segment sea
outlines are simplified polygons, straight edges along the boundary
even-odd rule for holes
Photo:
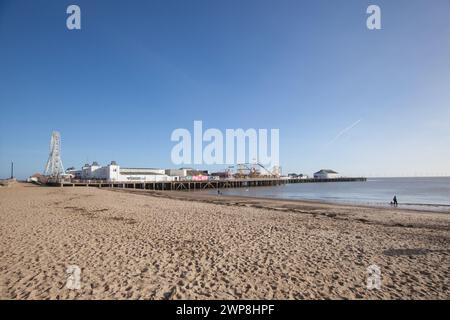
[[[310,200],[323,202],[388,207],[395,194],[399,204],[399,208],[405,208],[421,210],[446,212],[450,213],[450,177],[412,177],[410,178],[369,178],[364,182],[338,182],[316,183],[295,183],[278,186],[222,189],[221,192],[225,195],[229,195],[255,197],[296,200]],[[211,191],[209,193],[215,193],[218,191]]]

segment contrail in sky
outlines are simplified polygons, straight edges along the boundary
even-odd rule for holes
[[[353,128],[357,125],[363,120],[361,119],[358,120],[349,126],[340,131],[327,145],[328,146],[335,142],[337,140],[344,134]]]

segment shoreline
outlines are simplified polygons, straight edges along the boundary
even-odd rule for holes
[[[110,191],[137,194],[145,194],[160,197],[165,197],[171,199],[203,202],[228,205],[234,204],[239,205],[249,204],[266,205],[265,208],[270,209],[275,209],[277,204],[284,206],[291,205],[294,210],[297,207],[302,208],[306,206],[313,206],[325,208],[333,208],[335,207],[355,209],[361,208],[368,209],[373,209],[382,211],[386,211],[412,213],[423,213],[449,215],[450,211],[434,210],[422,210],[418,208],[392,207],[388,206],[353,203],[347,203],[315,200],[303,199],[293,199],[269,198],[250,196],[231,195],[223,194],[219,195],[207,193],[206,191],[175,191],[128,189],[102,188]]]
[[[260,210],[266,210],[270,212],[303,215],[328,218],[335,220],[353,222],[369,225],[376,225],[386,227],[394,227],[450,231],[450,215],[443,212],[423,211],[410,209],[388,208],[383,208],[367,206],[359,206],[305,201],[273,199],[238,196],[220,196],[197,192],[169,191],[159,191],[137,190],[108,188],[104,190],[120,193],[137,195],[186,202],[192,202],[202,204],[210,204],[226,208],[240,208]]]

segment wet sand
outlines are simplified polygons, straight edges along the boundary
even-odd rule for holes
[[[450,253],[450,218],[448,214],[279,200],[253,199],[181,192],[114,191],[94,188],[48,188],[22,184],[0,188],[0,298],[6,299],[286,299],[449,299]],[[367,290],[367,266],[375,264],[381,269],[381,290]],[[81,272],[81,288],[77,290],[66,288],[68,265],[80,266]]]

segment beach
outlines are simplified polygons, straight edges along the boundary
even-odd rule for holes
[[[102,189],[82,187],[55,188],[19,183],[12,186],[0,188],[0,299],[450,299],[450,214],[399,209],[327,204],[314,202],[250,198],[182,192],[158,192]],[[381,288],[367,289],[367,267],[377,265],[381,272]],[[67,288],[67,266],[78,266],[81,272],[80,289]]]

